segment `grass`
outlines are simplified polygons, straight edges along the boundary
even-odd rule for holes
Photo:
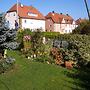
[[[37,62],[31,62],[23,57],[19,52],[15,51],[8,51],[9,55],[14,57],[16,60],[15,68],[14,69],[10,71],[0,75],[0,90],[85,90],[85,86],[84,88],[82,84],[84,82],[82,81],[78,78],[74,78],[74,73],[78,71],[76,70],[68,70],[59,66],[54,65],[50,65]]]

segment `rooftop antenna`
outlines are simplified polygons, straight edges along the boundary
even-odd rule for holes
[[[18,0],[17,1],[17,21],[18,19]]]

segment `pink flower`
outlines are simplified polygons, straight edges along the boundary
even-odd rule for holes
[[[31,36],[29,35],[25,35],[24,38],[26,40],[31,40]]]

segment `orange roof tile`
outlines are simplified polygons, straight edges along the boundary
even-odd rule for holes
[[[49,12],[51,13],[47,13],[49,14],[44,18],[49,19],[47,18],[52,18],[52,20],[56,23],[61,23],[64,17],[65,23],[72,23],[73,22],[73,18],[71,16],[62,14],[57,13],[53,12]]]
[[[32,6],[24,6],[26,5],[21,6],[21,4],[18,4],[18,13],[19,17],[24,18],[33,19],[37,19],[44,20],[46,18],[43,16],[44,15],[40,13],[37,9]],[[7,12],[11,12],[16,11],[17,13],[17,4],[16,4],[10,8]],[[31,15],[28,15],[29,14]]]

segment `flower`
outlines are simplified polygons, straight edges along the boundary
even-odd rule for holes
[[[29,35],[25,35],[24,38],[26,40],[31,40],[31,36]]]

